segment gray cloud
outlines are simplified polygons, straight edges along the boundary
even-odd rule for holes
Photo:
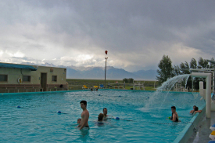
[[[54,64],[59,64],[83,66],[103,66],[104,54],[104,50],[109,50],[109,65],[126,69],[131,71],[141,69],[145,69],[156,68],[159,61],[163,54],[168,54],[173,60],[175,65],[185,60],[189,60],[193,57],[197,58],[202,55],[205,58],[211,57],[215,54],[214,49],[215,41],[215,16],[214,1],[188,1],[184,0],[168,1],[139,1],[119,0],[107,1],[103,0],[81,1],[70,0],[60,1],[62,0],[40,1],[27,0],[19,1],[12,0],[0,2],[1,13],[0,14],[1,29],[0,40],[0,52],[16,53],[18,52],[23,53],[25,57],[33,58],[36,61],[47,61]],[[10,54],[6,56],[2,60],[11,58]]]

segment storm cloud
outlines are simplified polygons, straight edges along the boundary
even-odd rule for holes
[[[107,0],[93,0],[89,1],[85,0],[80,1],[74,0],[37,0],[9,0],[0,2],[0,7],[1,11],[0,16],[0,62],[13,62],[17,63],[26,62],[31,62],[37,64],[48,63],[57,65],[74,66],[104,66],[104,51],[108,49],[108,65],[132,71],[143,69],[156,69],[159,61],[164,54],[169,55],[175,65],[185,61],[189,61],[192,57],[197,58],[201,57],[209,59],[215,56],[215,1],[177,0],[173,1],[165,0],[160,1],[156,0]]]

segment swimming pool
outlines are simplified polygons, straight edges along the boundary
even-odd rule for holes
[[[0,95],[0,122],[1,126],[0,131],[0,142],[64,142],[157,142],[173,142],[192,117],[189,113],[193,105],[201,106],[205,104],[204,100],[199,100],[200,96],[187,93],[179,93],[171,92],[173,93],[162,92],[155,96],[154,95],[155,92],[134,91],[99,90],[101,91],[83,91],[71,92],[36,94],[16,94]],[[82,111],[79,104],[80,100],[87,100],[90,114],[89,122],[90,130],[86,132],[82,132],[76,129],[76,122]],[[105,106],[108,110],[108,115],[121,118],[119,120],[111,119],[106,122],[104,126],[97,126],[95,123],[99,114]],[[166,119],[166,117],[171,116],[170,106],[176,105],[179,118],[182,122],[178,123],[174,123]],[[57,111],[60,111],[68,114],[58,114]],[[21,108],[16,108],[17,106],[21,106]]]

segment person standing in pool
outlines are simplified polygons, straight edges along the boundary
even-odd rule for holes
[[[172,120],[174,122],[179,122],[178,115],[176,111],[176,107],[174,106],[171,107],[172,115],[170,118],[170,120]]]
[[[88,121],[89,117],[89,113],[86,107],[87,107],[87,101],[83,100],[80,102],[80,105],[83,110],[83,112],[81,114],[81,122],[78,127],[81,127],[79,128],[80,130],[83,129],[85,127],[89,129]]]

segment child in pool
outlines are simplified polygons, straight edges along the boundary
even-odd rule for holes
[[[81,122],[81,118],[78,118],[77,120],[77,124],[80,124]]]
[[[98,116],[98,121],[95,123],[99,126],[104,125],[103,120],[104,116],[101,112]]]

